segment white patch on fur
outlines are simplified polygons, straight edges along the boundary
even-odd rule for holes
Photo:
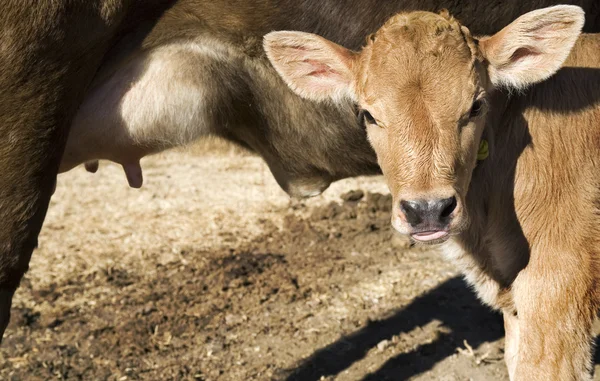
[[[477,263],[473,257],[473,253],[468,253],[460,244],[456,239],[450,239],[440,247],[445,258],[455,264],[464,276],[465,280],[473,287],[481,301],[493,308],[498,308],[497,302],[500,288],[497,282],[487,275],[481,267]]]
[[[195,81],[190,80],[189,76],[195,74],[186,65],[191,59],[185,55],[194,56],[210,56],[211,59],[224,60],[225,58],[212,50],[197,44],[188,43],[172,45],[160,48],[150,54],[146,59],[138,64],[142,67],[146,66],[144,72],[139,78],[132,82],[122,98],[119,113],[124,122],[123,126],[134,141],[139,142],[159,142],[167,146],[173,146],[182,145],[190,142],[207,132],[202,128],[204,123],[204,102],[207,95],[205,89]]]

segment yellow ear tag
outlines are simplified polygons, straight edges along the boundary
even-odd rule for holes
[[[487,140],[483,139],[482,139],[480,143],[479,149],[477,155],[477,160],[480,161],[485,160],[489,155],[489,151],[488,144]]]

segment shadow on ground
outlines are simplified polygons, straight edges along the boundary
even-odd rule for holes
[[[391,358],[379,369],[363,378],[364,381],[404,380],[429,370],[438,362],[456,353],[456,347],[463,347],[463,339],[475,348],[484,343],[495,341],[503,337],[502,317],[481,304],[459,276],[448,280],[424,295],[417,298],[407,306],[388,319],[372,322],[364,328],[340,339],[334,343],[317,351],[299,366],[288,374],[285,381],[303,381],[318,380],[323,376],[335,376],[362,359],[377,344],[402,332],[408,332],[436,320],[448,329],[447,333],[442,333],[431,343],[419,346],[407,353],[403,353]]]

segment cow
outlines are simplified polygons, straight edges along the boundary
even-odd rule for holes
[[[591,380],[593,344],[592,327],[600,302],[600,35],[580,34],[585,13],[577,6],[563,5],[536,10],[522,16],[494,35],[476,37],[448,13],[413,12],[397,14],[384,24],[359,51],[353,51],[315,34],[291,31],[274,32],[265,36],[265,50],[277,71],[296,94],[315,101],[341,103],[349,99],[359,105],[367,133],[393,198],[392,226],[418,244],[439,246],[448,258],[457,264],[482,301],[503,313],[506,333],[505,358],[511,381]]]
[[[367,35],[378,29],[388,17],[401,10],[423,8],[431,11],[447,5],[477,33],[493,33],[525,11],[548,5],[548,0],[488,2],[414,1],[382,1],[372,0],[332,1],[313,0],[295,1],[232,1],[181,0],[164,13],[149,32],[136,30],[111,51],[74,120],[59,171],[64,172],[86,161],[88,170],[96,171],[96,159],[107,159],[122,165],[130,186],[141,187],[143,179],[140,160],[143,156],[192,142],[203,136],[216,135],[237,143],[258,153],[263,157],[280,186],[291,195],[305,197],[320,194],[332,181],[353,176],[379,173],[374,153],[365,138],[364,130],[358,122],[355,107],[351,102],[334,106],[324,106],[299,98],[284,85],[266,59],[262,46],[262,37],[271,30],[290,29],[316,33],[352,50],[360,47]],[[576,1],[590,12],[588,29],[596,31],[596,20],[600,15],[600,5],[590,0]],[[345,154],[349,147],[354,154],[349,157]]]
[[[354,175],[379,173],[376,157],[366,140],[364,128],[358,122],[353,103],[325,106],[305,100],[292,93],[278,77],[266,58],[262,46],[262,36],[273,30],[294,29],[318,33],[350,48],[356,48],[392,14],[408,9],[436,10],[447,6],[478,33],[494,33],[523,12],[553,3],[557,0],[518,0],[463,2],[448,0],[345,0],[5,0],[0,10],[0,131],[3,137],[0,144],[0,338],[8,324],[12,297],[29,263],[48,205],[58,170],[63,171],[85,161],[89,170],[97,170],[95,159],[108,159],[123,164],[129,183],[137,188],[142,184],[142,174],[139,159],[144,155],[185,143],[205,134],[218,135],[255,151],[264,157],[276,179],[288,193],[301,196],[316,195],[335,180]],[[596,0],[570,0],[587,11],[587,31],[600,31],[600,8]]]

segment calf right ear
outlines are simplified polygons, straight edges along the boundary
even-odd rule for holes
[[[357,53],[353,52],[314,34],[299,32],[282,31],[268,33],[264,38],[264,47],[268,58],[278,73],[293,91],[305,98],[320,101],[329,99],[334,101],[343,98],[354,98],[354,82],[352,69]]]
[[[491,81],[494,86],[503,86],[519,89],[546,79],[555,73],[565,61],[579,36],[585,20],[583,11],[580,7],[568,5],[560,5],[541,9],[527,13],[517,19],[492,37],[481,39],[479,43],[482,54],[489,63],[488,70]]]

